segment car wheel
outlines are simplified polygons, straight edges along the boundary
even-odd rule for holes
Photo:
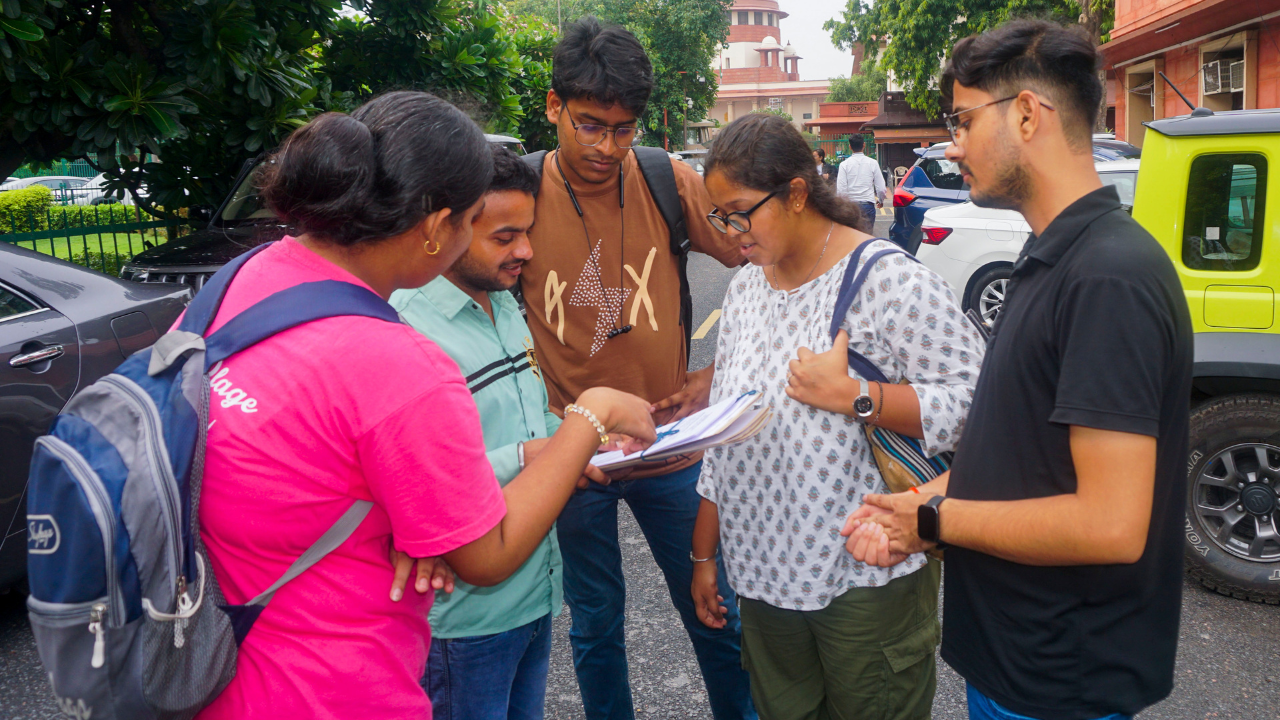
[[[971,285],[965,309],[976,309],[988,328],[992,328],[1002,308],[1011,271],[1010,267],[1005,266],[992,268],[982,273]]]
[[[1192,410],[1185,532],[1187,572],[1205,586],[1219,593],[1253,601],[1280,604],[1280,396],[1250,394],[1215,398]]]

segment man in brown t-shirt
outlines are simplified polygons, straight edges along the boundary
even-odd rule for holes
[[[654,81],[651,65],[638,41],[623,28],[603,26],[590,15],[567,28],[554,56],[553,90],[548,93],[547,115],[558,131],[559,148],[545,155],[531,241],[536,252],[522,270],[521,287],[552,410],[559,413],[586,389],[599,385],[625,390],[657,403],[675,395],[676,407],[658,416],[687,412],[704,404],[709,393],[710,372],[687,373],[686,330],[682,325],[679,258],[671,253],[668,230],[631,149]],[[691,593],[693,562],[716,562],[691,556],[691,539],[699,502],[695,487],[701,467],[700,455],[637,470],[607,486],[595,485],[575,493],[556,524],[565,565],[564,592],[571,610],[573,655],[587,718],[633,718],[623,627],[625,591],[617,533],[617,501],[625,500],[640,524],[695,648],[715,719],[755,718],[747,676],[741,667],[739,623],[734,599],[720,570],[730,622],[720,631],[708,628],[696,619]],[[739,248],[705,220],[712,207],[700,177],[688,165],[672,161],[691,246],[731,267],[741,263]]]

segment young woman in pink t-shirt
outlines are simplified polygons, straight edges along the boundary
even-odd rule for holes
[[[624,433],[643,445],[655,438],[648,402],[610,389],[587,390],[544,450],[505,488],[499,487],[485,454],[478,414],[458,368],[439,348],[410,327],[364,317],[339,317],[302,325],[262,342],[213,368],[213,398],[200,512],[202,536],[228,603],[241,604],[265,589],[357,499],[372,500],[375,506],[358,530],[341,547],[277,592],[240,647],[236,677],[200,718],[430,718],[430,703],[420,687],[430,636],[427,618],[433,593],[392,593],[392,550],[417,558],[444,557],[460,578],[477,585],[495,585],[519,568],[549,530],[606,433]],[[267,166],[260,189],[267,203],[295,232],[247,262],[230,286],[211,331],[271,293],[305,282],[335,279],[367,287],[385,299],[396,289],[421,287],[448,268],[470,243],[471,227],[492,173],[492,157],[480,129],[452,105],[425,93],[400,92],[381,96],[349,115],[326,113],[291,135]]]

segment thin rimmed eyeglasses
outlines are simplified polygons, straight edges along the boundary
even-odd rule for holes
[[[729,226],[741,233],[749,232],[751,228],[750,216],[767,202],[783,191],[777,190],[766,196],[753,207],[745,211],[732,212],[722,216],[713,211],[706,216],[713,227],[723,233],[727,234]]]
[[[943,115],[943,119],[950,136],[953,143],[958,145],[957,132],[966,128],[957,124],[955,120],[961,115],[980,109],[1016,99],[1021,93],[1021,91],[1014,95],[977,106],[971,108],[967,108],[954,113]],[[1054,107],[1042,101],[1037,98],[1037,102],[1042,106],[1049,110],[1057,110]]]
[[[608,134],[612,133],[617,146],[624,149],[632,147],[637,139],[644,133],[637,127],[623,126],[615,127],[593,124],[577,124],[566,104],[565,110],[575,131],[575,139],[580,145],[591,147],[599,145]]]

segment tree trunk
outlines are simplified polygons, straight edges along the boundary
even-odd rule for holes
[[[26,160],[27,155],[22,146],[12,140],[8,140],[0,144],[0,183],[5,178],[11,176],[13,172],[23,165]]]

